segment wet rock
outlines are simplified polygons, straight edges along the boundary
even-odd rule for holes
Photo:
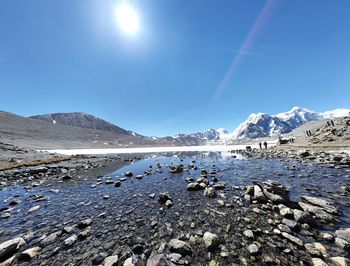
[[[216,192],[214,188],[212,187],[208,187],[206,188],[205,188],[204,192],[204,196],[213,198],[216,197]]]
[[[217,235],[209,232],[205,232],[203,236],[203,238],[205,245],[207,249],[214,249],[218,247],[219,243],[219,239]]]
[[[219,182],[219,183],[213,185],[213,187],[217,190],[221,190],[225,189],[226,185],[227,184],[223,182]]]
[[[117,180],[117,182],[116,180],[114,186],[116,187],[120,187],[121,185],[121,181]]]
[[[169,243],[169,249],[173,252],[178,253],[182,255],[191,255],[192,253],[192,251],[190,247],[186,242],[176,239],[172,239]]]
[[[315,225],[316,223],[316,222],[311,215],[307,212],[301,210],[295,209],[293,209],[293,216],[295,221],[301,223],[306,223],[311,225]]]
[[[63,182],[64,181],[71,180],[72,178],[72,176],[68,174],[67,174],[63,176],[62,177]]]
[[[84,239],[89,235],[91,231],[91,227],[89,226],[87,227],[82,231],[79,233],[78,238],[80,239]]]
[[[200,187],[200,184],[196,182],[192,182],[187,185],[187,190],[190,191],[196,191],[204,189],[204,187],[203,189],[201,185]]]
[[[77,235],[73,234],[73,235],[64,240],[64,245],[68,247],[72,246],[77,240],[78,239]]]
[[[30,213],[38,210],[40,207],[39,205],[35,206],[34,206],[28,210],[28,213]]]
[[[172,199],[169,194],[168,192],[165,192],[161,193],[158,197],[158,201],[160,204],[164,204],[169,200],[173,201],[172,200]]]
[[[0,219],[6,219],[11,217],[11,214],[7,212],[4,213],[3,212],[0,216]]]
[[[133,173],[129,171],[125,173],[124,176],[128,177],[132,177],[133,175]]]
[[[114,256],[109,256],[105,258],[103,262],[103,266],[117,266],[118,262],[118,256],[116,255],[112,255]]]
[[[73,226],[67,226],[63,228],[62,232],[68,234],[72,233],[74,231],[75,227]]]
[[[40,247],[32,247],[34,248],[30,248],[22,252],[19,257],[21,259],[19,260],[24,260],[28,261],[32,259],[38,255],[41,249]]]
[[[254,185],[253,188],[253,200],[257,200],[259,202],[263,203],[267,201],[267,200],[264,194],[263,195],[263,191],[258,185]]]
[[[321,222],[326,223],[331,221],[335,218],[332,215],[326,212],[319,207],[306,203],[300,202],[299,201],[299,205],[304,211],[309,213],[313,215],[321,221]]]
[[[4,242],[0,244],[0,262],[2,262],[9,258],[15,253],[24,245],[25,245],[25,242],[23,238],[18,237]]]
[[[253,180],[253,184],[258,185],[263,192],[263,193],[266,198],[275,204],[280,204],[280,203],[284,204],[290,202],[288,190],[280,184],[276,182],[272,181],[268,181],[266,188],[263,188],[263,186],[257,182]]]
[[[183,166],[180,165],[176,166],[172,166],[174,165],[170,166],[169,167],[169,172],[172,173],[182,173],[183,171]]]
[[[91,226],[92,220],[93,219],[85,219],[81,221],[80,221],[78,225],[78,228],[81,229],[88,227],[90,224]]]
[[[22,201],[18,199],[16,199],[12,200],[9,204],[10,206],[14,206],[20,204]]]
[[[337,208],[331,205],[334,204],[334,201],[315,197],[305,196],[300,197],[305,201],[313,205],[319,206],[320,207],[325,211],[331,214],[337,214],[338,212]]]
[[[307,157],[311,155],[309,151],[307,150],[302,150],[298,152],[297,155],[303,158]]]
[[[41,241],[41,245],[44,246],[45,246],[55,241],[57,241],[55,240],[59,237],[60,233],[61,232],[55,232],[46,237]]]
[[[165,206],[169,208],[173,205],[173,204],[172,200],[168,200],[165,202]]]

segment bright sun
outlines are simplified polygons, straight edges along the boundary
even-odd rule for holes
[[[137,13],[135,9],[131,6],[128,4],[124,3],[116,7],[116,16],[117,22],[120,28],[123,32],[127,34],[134,35],[138,32],[140,27],[139,22],[139,18]]]

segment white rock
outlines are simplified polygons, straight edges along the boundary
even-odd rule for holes
[[[118,261],[118,256],[116,255],[112,256],[109,256],[104,259],[103,266],[116,266]]]
[[[40,247],[32,247],[34,248],[30,248],[22,252],[20,256],[22,260],[23,259],[26,260],[30,260],[38,255],[41,249]]]
[[[73,235],[64,240],[64,244],[67,246],[71,246],[76,242],[78,238],[77,235],[73,234]]]
[[[350,264],[350,260],[346,258],[342,257],[331,257],[330,259],[334,265],[335,266],[349,266]]]
[[[327,266],[329,265],[325,263],[322,259],[318,258],[312,258],[312,265],[315,266]]]
[[[217,235],[209,232],[205,232],[207,233],[204,233],[203,238],[205,245],[208,249],[215,248],[219,245],[219,239]]]

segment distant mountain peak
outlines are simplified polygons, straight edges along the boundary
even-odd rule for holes
[[[49,122],[55,124],[59,124],[69,126],[79,127],[114,132],[120,134],[129,135],[133,132],[121,128],[115,125],[104,120],[89,114],[82,112],[70,112],[68,113],[54,113],[50,114],[42,115],[31,116],[32,119],[37,119]]]
[[[349,115],[350,109],[337,109],[330,111],[322,113],[315,112],[303,107],[295,106],[286,112],[279,113],[275,115],[271,115],[264,113],[254,113],[250,114],[246,120],[237,127],[234,131],[232,135],[234,139],[255,138],[276,136],[282,134],[287,133],[307,122],[320,120],[328,118],[340,117],[344,116]]]

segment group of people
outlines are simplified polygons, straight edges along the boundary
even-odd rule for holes
[[[264,145],[264,148],[267,149],[267,143],[265,140],[264,143],[259,142],[259,146],[261,150],[262,149],[262,145]]]

